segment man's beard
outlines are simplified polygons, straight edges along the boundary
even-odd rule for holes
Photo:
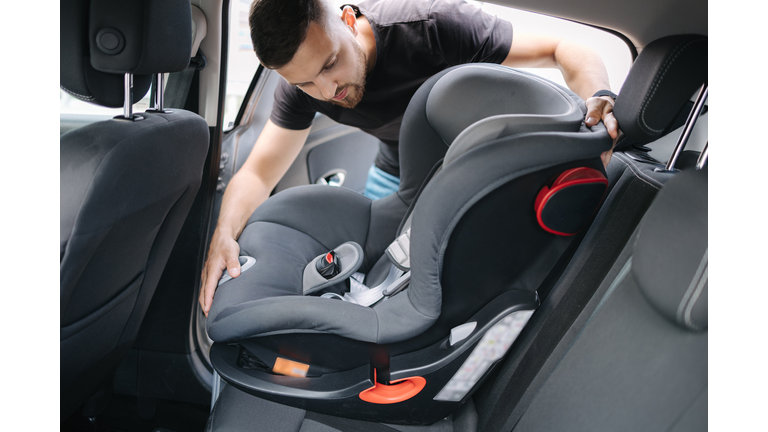
[[[349,109],[354,108],[362,99],[365,89],[365,70],[366,60],[362,49],[359,45],[354,44],[359,66],[356,72],[357,83],[350,83],[340,86],[340,90],[337,94],[347,88],[347,95],[344,99],[339,101],[331,99],[327,102]]]

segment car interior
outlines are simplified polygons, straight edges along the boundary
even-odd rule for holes
[[[633,62],[617,96],[614,113],[622,133],[607,167],[600,158],[614,143],[603,124],[584,126],[585,102],[563,85],[526,70],[481,63],[453,66],[428,79],[410,100],[400,131],[401,182],[398,192],[376,201],[361,195],[379,140],[318,114],[304,148],[268,200],[255,211],[239,238],[242,275],[221,278],[208,318],[197,303],[201,272],[226,186],[245,160],[269,116],[279,75],[256,64],[237,104],[227,98],[231,27],[244,19],[231,0],[150,0],[126,3],[61,0],[60,85],[63,93],[86,103],[122,111],[60,114],[60,429],[68,431],[372,431],[707,430],[708,411],[708,76],[707,3],[699,0],[657,0],[606,5],[592,0],[493,0],[495,4],[576,22],[614,35],[626,44]],[[225,125],[225,109],[234,120]]]

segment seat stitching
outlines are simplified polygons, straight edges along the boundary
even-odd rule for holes
[[[93,100],[96,98],[93,96],[89,96],[81,95],[77,93],[63,87],[59,87],[67,93],[72,95],[82,100]]]
[[[685,322],[691,329],[696,330],[701,330],[700,326],[693,323],[691,316],[692,310],[695,304],[698,300],[705,284],[707,283],[708,277],[708,265],[705,265],[705,268],[698,283],[695,291],[689,302],[685,312]]]
[[[661,75],[657,75],[653,80],[651,92],[647,94],[643,101],[638,123],[641,128],[646,129],[646,132],[651,132],[658,133],[663,131],[663,128],[658,130],[650,127],[646,122],[645,117],[645,113],[650,101],[653,97],[665,75],[668,71],[672,64],[683,51],[688,48],[691,44],[704,41],[704,39],[696,39],[676,48],[676,49],[673,55],[665,61]]]
[[[680,302],[676,316],[678,323],[688,326],[684,316],[686,304],[687,304],[695,290],[698,288],[697,284],[700,280],[704,271],[705,271],[708,261],[708,248],[707,248],[693,277],[686,292]]]
[[[618,159],[627,165],[637,178],[658,190],[662,186],[656,180],[642,173],[634,164],[631,159],[625,157],[618,153],[616,155]]]

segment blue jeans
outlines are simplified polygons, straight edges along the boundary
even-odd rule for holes
[[[400,178],[387,173],[372,165],[368,172],[368,176],[365,187],[364,196],[368,197],[373,200],[380,199],[393,193],[398,191],[400,182]]]

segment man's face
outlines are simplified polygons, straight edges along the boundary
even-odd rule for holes
[[[314,22],[310,22],[306,38],[290,62],[275,70],[292,85],[295,85],[313,98],[348,108],[353,108],[361,101],[364,92],[366,59],[362,49],[355,39],[353,33],[343,26],[334,26],[327,31],[320,25]]]

